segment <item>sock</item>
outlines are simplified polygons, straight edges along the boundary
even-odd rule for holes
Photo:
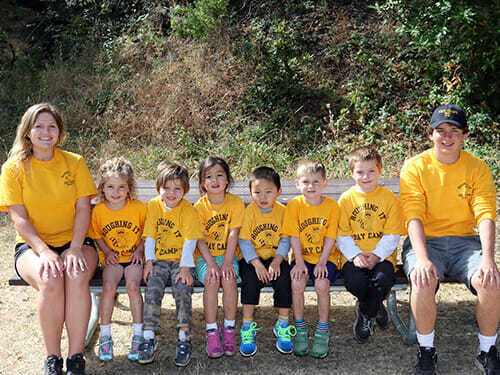
[[[233,328],[235,327],[235,320],[230,320],[224,319],[224,328],[228,327]]]
[[[179,331],[179,336],[178,336],[180,341],[188,341],[190,339],[189,336],[189,332],[185,330],[181,329]]]
[[[110,324],[105,324],[107,325],[100,325],[100,337],[111,336],[110,328]]]
[[[153,339],[155,338],[155,334],[154,331],[150,330],[145,330],[144,329],[143,334],[145,340]]]
[[[278,321],[280,326],[284,327],[288,326],[288,316],[285,316],[279,315],[279,317]]]
[[[317,323],[316,331],[323,332],[328,332],[328,322],[324,323],[323,323],[319,321]]]
[[[218,322],[213,322],[215,323],[210,323],[206,324],[206,329],[207,331],[212,330],[216,330],[218,328],[217,323]]]
[[[418,331],[416,332],[417,340],[419,344],[419,346],[424,347],[433,348],[434,346],[434,338],[435,333],[434,329],[430,334],[421,335]]]
[[[136,336],[142,336],[143,334],[143,323],[133,323],[133,335]]]
[[[295,321],[295,325],[297,329],[306,329],[306,324],[304,319],[303,318],[301,319],[296,319]]]
[[[493,336],[484,336],[479,333],[478,332],[479,346],[479,350],[485,352],[489,352],[490,348],[496,344],[496,339],[497,341],[498,334],[497,334]]]
[[[245,328],[250,327],[251,323],[252,325],[253,320],[251,319],[243,319],[242,327],[243,326]]]

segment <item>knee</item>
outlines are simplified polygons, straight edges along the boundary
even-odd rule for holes
[[[111,282],[103,281],[103,283],[102,290],[103,294],[115,294],[117,286],[115,283]]]
[[[62,277],[58,277],[60,278],[45,280],[43,280],[38,284],[40,292],[43,296],[55,296],[53,295],[59,296],[64,293],[64,289],[65,285],[64,280]]]
[[[315,285],[315,290],[318,295],[328,295],[329,293],[329,282],[326,280],[316,280]]]
[[[210,292],[218,291],[220,284],[220,280],[216,280],[212,279],[208,281],[205,278],[204,289],[205,291]]]
[[[237,287],[236,279],[231,279],[227,280],[223,279],[221,283],[224,290],[235,290]]]
[[[495,284],[490,282],[487,286],[483,286],[479,278],[473,278],[471,283],[473,288],[475,289],[480,299],[484,299],[498,303],[500,303],[500,287]]]
[[[305,282],[301,280],[300,281],[296,280],[292,280],[291,284],[292,294],[302,294],[305,292],[306,282]]]
[[[140,286],[138,282],[127,282],[126,285],[126,289],[128,294],[131,295],[138,295],[140,292]]]

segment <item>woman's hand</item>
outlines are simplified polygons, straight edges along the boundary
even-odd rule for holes
[[[39,252],[40,262],[41,263],[40,268],[39,275],[42,280],[47,280],[53,278],[53,279],[63,277],[65,266],[63,261],[59,255],[54,251],[48,248]]]
[[[82,272],[86,271],[88,269],[88,265],[81,246],[75,246],[71,245],[70,248],[63,253],[65,268],[68,275],[75,278]]]

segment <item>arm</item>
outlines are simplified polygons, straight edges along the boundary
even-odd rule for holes
[[[308,272],[303,258],[302,251],[302,247],[299,238],[294,236],[290,236],[290,241],[292,250],[295,257],[295,261],[296,263],[290,273],[292,280],[299,280],[306,279],[307,273]]]
[[[137,246],[135,250],[131,255],[130,259],[133,264],[142,264],[144,260],[144,240],[142,240]]]
[[[363,253],[361,249],[357,246],[352,236],[348,236],[338,235],[337,240],[337,244],[339,249],[342,253],[349,261],[353,261],[353,260],[358,254],[362,254]]]
[[[192,285],[194,280],[192,275],[189,269],[195,267],[193,256],[196,246],[197,240],[192,239],[184,242],[182,252],[180,263],[180,271],[177,275],[175,279],[175,284],[180,280],[188,286]]]
[[[408,224],[408,234],[414,251],[416,255],[416,262],[415,267],[411,275],[412,282],[416,285],[422,287],[426,287],[430,286],[430,280],[436,280],[440,277],[436,268],[429,258],[426,246],[424,228],[422,222],[418,219],[412,219]]]
[[[228,280],[232,278],[236,278],[236,274],[232,262],[234,257],[235,251],[238,242],[238,238],[240,227],[234,228],[230,230],[227,241],[227,245],[226,252],[223,263],[222,262],[221,269],[222,275],[224,279]]]
[[[256,253],[255,248],[251,241],[244,239],[239,238],[238,241],[242,254],[244,258],[247,263],[251,263],[252,260],[258,258],[258,256]]]
[[[482,286],[485,287],[495,284],[496,288],[500,288],[500,273],[494,259],[495,247],[495,224],[491,219],[486,219],[481,221],[478,227],[482,250],[482,261],[478,271]]]
[[[380,240],[377,244],[374,251],[371,253],[378,257],[380,262],[384,260],[393,254],[399,244],[400,236],[395,234],[384,234]]]
[[[328,277],[328,273],[326,265],[328,258],[335,243],[334,239],[329,237],[325,237],[322,252],[319,260],[314,269],[314,274],[318,279],[322,279]]]
[[[147,284],[149,276],[153,274],[153,263],[156,259],[155,249],[156,245],[156,242],[154,238],[150,237],[146,237],[145,242],[145,264],[143,272],[143,279],[146,284]]]
[[[107,265],[114,264],[118,264],[119,259],[119,255],[107,246],[103,238],[95,239],[95,240],[100,250],[103,252],[104,256],[104,264]]]
[[[70,247],[64,254],[64,260],[67,273],[77,276],[79,272],[84,271],[89,267],[82,251],[82,245],[87,234],[90,222],[91,213],[90,208],[90,196],[85,196],[77,199],[76,204],[75,222],[74,223],[73,235]]]

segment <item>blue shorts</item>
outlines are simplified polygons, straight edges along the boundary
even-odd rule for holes
[[[205,260],[201,255],[197,260],[195,269],[196,277],[203,285],[207,271],[207,265]],[[233,257],[232,263],[234,268],[237,279],[237,283],[241,283],[241,279],[239,275],[239,266],[237,258]],[[214,259],[216,263],[220,268],[224,260],[224,256],[215,256]]]
[[[339,272],[335,264],[329,261],[327,261],[326,265],[328,273],[327,279],[329,280],[331,285],[333,285],[338,278],[341,277],[341,272]],[[305,261],[304,262],[308,271],[309,278],[314,282],[316,278],[314,275],[314,269],[316,265]],[[290,272],[296,264],[295,260],[291,262],[290,268]]]
[[[443,236],[445,237],[426,238],[426,244],[429,257],[439,273],[439,280],[443,280],[446,277],[453,277],[465,284],[475,294],[477,293],[471,285],[471,278],[480,266],[482,259],[482,251],[479,236]],[[408,237],[404,240],[402,257],[405,273],[408,278],[416,263],[416,256]]]

